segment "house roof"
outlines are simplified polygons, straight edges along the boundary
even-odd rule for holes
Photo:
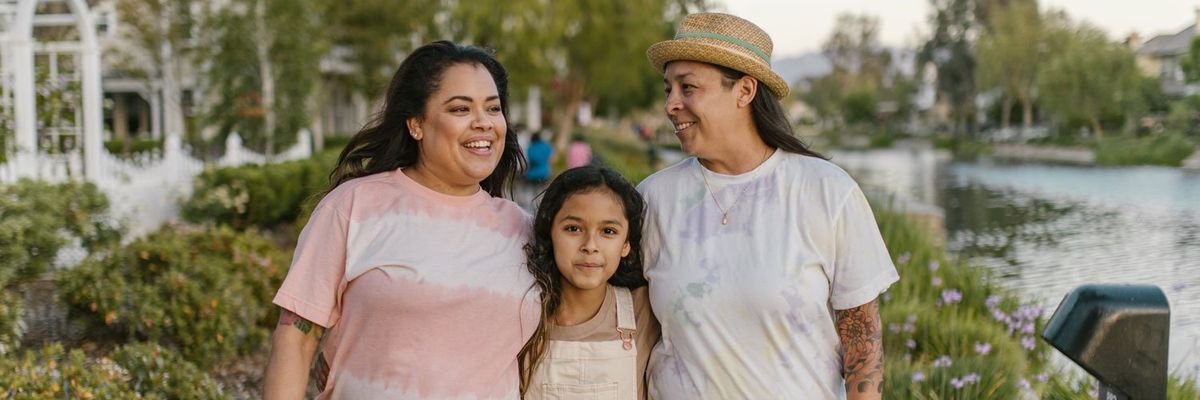
[[[1187,53],[1191,43],[1196,34],[1196,25],[1194,24],[1175,34],[1169,35],[1161,35],[1154,37],[1138,48],[1136,52],[1141,55],[1164,56],[1181,55]]]

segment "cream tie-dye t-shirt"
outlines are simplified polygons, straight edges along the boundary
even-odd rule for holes
[[[518,395],[517,353],[537,326],[540,309],[532,276],[526,271],[522,248],[528,237],[529,216],[511,201],[491,197],[482,190],[471,196],[450,196],[434,192],[396,170],[351,180],[339,186],[320,202],[300,236],[291,268],[273,303],[328,329],[321,349],[331,369],[322,399],[516,399]]]
[[[643,245],[652,307],[661,324],[662,338],[651,354],[648,376],[649,397],[660,400],[697,399],[834,399],[844,397],[839,338],[834,325],[833,309],[849,309],[869,302],[899,279],[864,195],[852,179],[841,169],[822,159],[778,151],[749,173],[734,176],[717,174],[702,168],[693,157],[648,177],[639,187],[649,205]],[[721,224],[722,214],[700,175],[704,173],[722,207],[728,207],[728,225]]]

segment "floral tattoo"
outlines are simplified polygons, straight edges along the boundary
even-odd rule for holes
[[[848,392],[865,393],[882,393],[884,368],[883,363],[882,326],[876,301],[872,301],[856,308],[836,311],[836,328],[843,346],[843,374]]]

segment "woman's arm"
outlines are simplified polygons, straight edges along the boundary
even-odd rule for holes
[[[848,400],[882,399],[884,369],[883,365],[884,359],[882,336],[882,325],[876,299],[853,309],[835,311],[836,329],[843,345],[843,372]]]
[[[282,309],[280,319],[272,337],[272,348],[265,376],[264,399],[303,399],[308,384],[309,370],[312,363],[314,354],[319,344],[324,328],[309,321],[286,309]]]

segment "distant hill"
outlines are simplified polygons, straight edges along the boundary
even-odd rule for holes
[[[832,67],[828,59],[821,53],[814,52],[801,55],[779,59],[772,63],[772,68],[778,73],[790,84],[794,84],[805,79],[821,77],[831,72]]]
[[[812,78],[818,78],[832,72],[832,67],[828,59],[818,51],[797,56],[788,57],[776,60],[772,64],[773,69],[777,72],[790,84],[794,86],[798,82]],[[891,69],[895,70],[899,69],[904,74],[911,77],[914,72],[914,62],[916,55],[915,49],[887,48],[892,54],[893,63]]]

